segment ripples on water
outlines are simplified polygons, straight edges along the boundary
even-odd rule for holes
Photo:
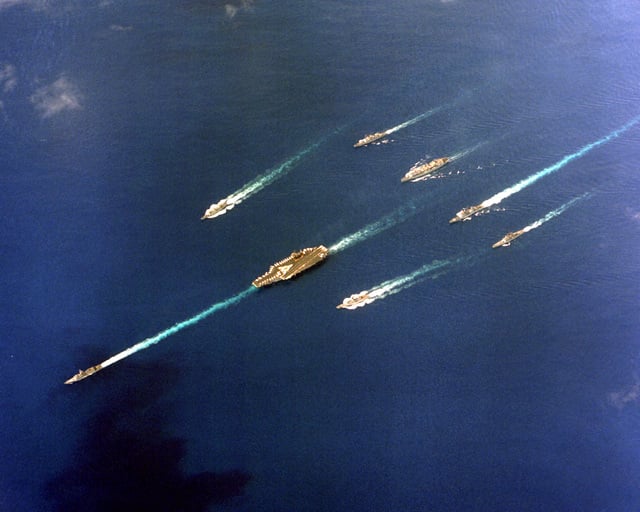
[[[191,2],[176,15],[171,4],[101,2],[87,11],[77,2],[6,3],[0,10],[5,29],[0,62],[17,66],[19,90],[0,93],[4,114],[5,152],[15,157],[4,189],[17,213],[9,215],[2,242],[8,247],[5,312],[18,327],[7,334],[6,371],[17,391],[8,406],[6,476],[17,494],[28,495],[76,453],[37,453],[92,407],[90,387],[79,388],[79,395],[46,402],[33,388],[60,385],[92,338],[106,354],[245,288],[268,264],[303,246],[334,243],[371,225],[373,229],[309,273],[221,312],[173,335],[137,358],[168,357],[184,371],[170,398],[192,469],[245,466],[256,475],[243,498],[226,506],[246,510],[278,508],[286,496],[291,509],[411,510],[497,510],[507,501],[490,498],[504,496],[528,510],[634,510],[615,501],[633,488],[621,474],[602,484],[603,475],[620,467],[638,471],[631,459],[601,457],[627,433],[610,427],[601,411],[584,405],[584,391],[607,397],[607,383],[621,371],[609,361],[624,361],[637,344],[638,166],[640,131],[637,127],[512,196],[470,222],[450,226],[447,221],[462,207],[476,204],[569,155],[640,114],[639,15],[629,2],[442,2],[374,0],[354,7],[343,2],[254,2],[229,17],[222,2]],[[199,224],[200,209],[290,158],[334,129],[347,125],[277,179],[265,179],[260,194],[222,218]],[[346,295],[415,272],[431,261],[468,258],[350,316],[334,309]],[[29,99],[35,90],[65,75],[83,94],[83,108],[47,120],[39,118]],[[454,154],[484,143],[423,183],[400,184],[400,178],[416,161]],[[491,250],[491,244],[586,191],[594,195],[503,248]],[[355,150],[351,145],[367,133],[391,128],[438,107],[438,111],[391,134],[389,143]],[[136,369],[122,364],[90,381],[110,391],[109,376],[126,374],[132,387],[139,385]],[[418,408],[408,410],[402,401],[410,391],[421,398]],[[45,413],[52,430],[31,428]],[[89,487],[80,505],[97,499]],[[19,499],[22,509],[45,509]],[[110,31],[112,23],[132,30]]]

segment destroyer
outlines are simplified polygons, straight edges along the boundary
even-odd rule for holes
[[[501,240],[493,244],[491,248],[505,247],[509,246],[512,241],[527,232],[526,228],[516,231],[507,233]]]
[[[455,223],[461,221],[470,220],[472,216],[485,210],[489,208],[480,203],[479,205],[471,206],[463,209],[456,213],[455,217],[449,220],[449,223]]]
[[[417,165],[413,167],[401,178],[401,182],[413,181],[417,181],[419,180],[428,174],[442,167],[451,161],[451,157],[443,157],[441,158],[437,158],[427,163],[421,165]]]
[[[65,380],[65,384],[72,384],[79,381],[84,379],[94,374],[102,369],[102,365],[100,364],[89,368],[85,370],[81,370],[75,375],[66,381]]]
[[[383,132],[378,132],[368,135],[361,139],[356,143],[354,145],[355,148],[365,146],[378,140],[390,134],[387,130]]]
[[[214,218],[225,213],[234,207],[236,203],[229,202],[228,197],[218,202],[213,204],[206,210],[200,220],[210,219]]]
[[[291,253],[291,255],[273,264],[265,274],[255,279],[252,283],[254,286],[259,288],[265,286],[281,281],[290,279],[302,272],[324,260],[327,256],[329,252],[325,246],[319,244],[319,246],[307,248]]]

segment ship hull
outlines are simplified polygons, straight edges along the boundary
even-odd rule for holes
[[[321,245],[320,246],[307,248],[294,252],[289,256],[273,264],[266,273],[252,281],[253,286],[260,288],[281,281],[290,279],[323,261],[328,256],[328,249]]]
[[[227,199],[223,199],[217,203],[211,205],[205,212],[201,218],[201,220],[212,219],[225,213],[231,209],[235,206],[233,203],[229,203]]]
[[[508,247],[511,243],[511,242],[525,233],[524,229],[519,231],[507,233],[501,240],[493,244],[491,248]]]
[[[373,301],[368,292],[359,292],[361,293],[351,295],[351,296],[343,300],[344,301],[335,308],[339,309],[356,309],[359,307],[363,307]]]
[[[450,158],[446,157],[435,159],[425,164],[419,166],[415,166],[406,173],[402,179],[401,177],[401,182],[412,182],[417,181],[429,174],[439,169],[444,166],[450,162]]]
[[[84,379],[94,374],[102,369],[101,364],[91,367],[86,370],[81,370],[75,375],[66,381],[65,380],[65,384],[72,384],[79,381]]]
[[[486,207],[480,204],[463,209],[456,213],[456,214],[453,218],[449,220],[449,223],[454,223],[462,221],[470,220],[473,216],[483,211],[487,210],[488,207]]]
[[[361,139],[356,143],[354,144],[354,148],[362,147],[377,141],[383,138],[389,134],[386,132],[378,132],[373,134],[368,135]]]

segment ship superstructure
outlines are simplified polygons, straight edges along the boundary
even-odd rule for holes
[[[359,307],[363,307],[368,304],[375,300],[368,291],[363,291],[352,295],[344,299],[342,303],[335,307],[338,309],[349,309],[353,310]]]
[[[354,145],[355,148],[365,146],[374,142],[388,135],[389,135],[388,130],[383,132],[378,132],[371,134],[367,135],[356,143]]]
[[[471,219],[471,217],[487,209],[488,207],[482,205],[484,204],[478,204],[480,205],[471,206],[463,209],[456,213],[455,217],[449,220],[449,223],[454,223]]]
[[[206,210],[200,220],[210,219],[214,218],[225,213],[234,207],[235,203],[229,201],[227,197],[218,202],[213,204]]]
[[[442,157],[434,159],[427,163],[421,165],[417,165],[413,167],[401,178],[401,182],[414,181],[419,180],[428,174],[442,167],[451,161],[451,157]]]
[[[517,231],[507,233],[502,239],[492,245],[492,248],[505,247],[509,246],[511,242],[525,233],[525,228]]]
[[[79,381],[84,379],[94,374],[102,369],[102,365],[100,364],[89,368],[85,370],[79,370],[79,372],[65,382],[65,384],[72,384]]]
[[[252,284],[257,287],[263,287],[281,281],[290,279],[298,274],[319,263],[325,259],[329,252],[325,246],[321,245],[314,247],[306,248],[292,253],[287,257],[271,265],[267,272],[253,281]]]

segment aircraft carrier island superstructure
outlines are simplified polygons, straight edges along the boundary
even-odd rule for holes
[[[287,257],[271,265],[267,272],[253,281],[252,284],[258,288],[270,285],[277,282],[290,279],[313,266],[323,261],[327,256],[329,252],[325,246],[320,245],[315,247],[305,248],[292,253]]]
[[[434,159],[427,163],[421,165],[417,165],[413,167],[401,178],[401,182],[416,181],[422,178],[428,174],[442,167],[451,161],[451,158],[447,157],[443,157]]]

